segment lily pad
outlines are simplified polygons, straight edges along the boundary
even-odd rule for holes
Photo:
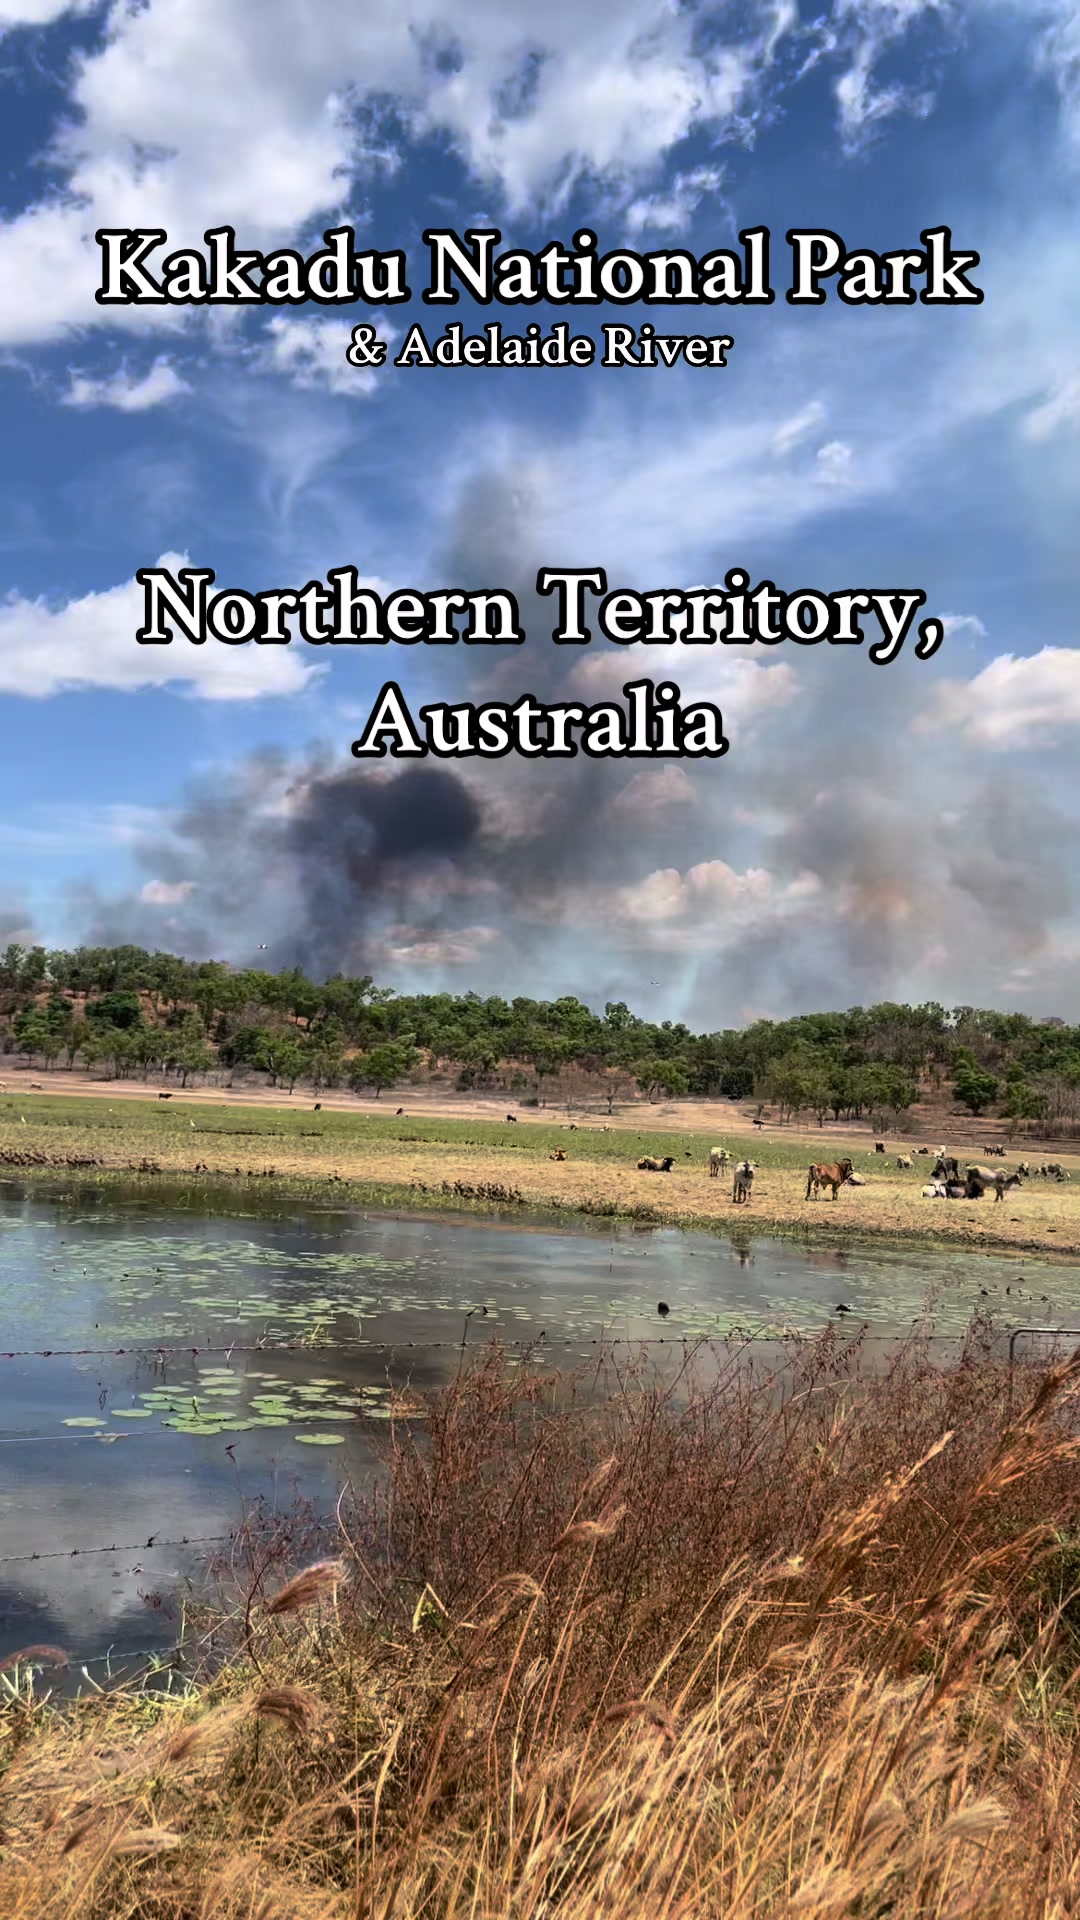
[[[315,1433],[313,1434],[297,1434],[293,1436],[296,1442],[302,1444],[329,1446],[344,1445],[345,1436],[338,1434],[331,1434]]]
[[[113,1418],[128,1419],[143,1419],[153,1417],[153,1409],[142,1407],[144,1408],[112,1409]]]
[[[96,1417],[80,1416],[63,1419],[62,1424],[68,1427],[83,1428],[100,1428],[106,1424],[104,1420]]]

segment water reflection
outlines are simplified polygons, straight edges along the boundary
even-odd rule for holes
[[[840,1298],[853,1307],[843,1338],[868,1321],[876,1339],[909,1329],[936,1287],[935,1326],[953,1336],[1025,1269],[1032,1307],[1001,1298],[1010,1318],[1074,1322],[1080,1306],[1078,1270],[965,1252],[869,1250],[603,1226],[555,1230],[539,1221],[319,1211],[242,1198],[235,1212],[206,1214],[194,1198],[66,1187],[55,1191],[0,1187],[0,1447],[0,1654],[31,1641],[56,1641],[77,1655],[170,1643],[176,1627],[155,1604],[260,1495],[287,1508],[299,1494],[328,1509],[342,1481],[368,1475],[395,1396],[420,1394],[445,1382],[468,1352],[493,1337],[534,1354],[532,1364],[574,1365],[608,1340],[649,1341],[657,1365],[681,1355],[683,1339],[827,1324]]]

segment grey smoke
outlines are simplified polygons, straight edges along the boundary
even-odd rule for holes
[[[757,728],[731,726],[732,750],[719,764],[681,766],[686,804],[642,804],[640,783],[664,763],[504,760],[395,770],[315,759],[299,769],[269,750],[193,793],[168,830],[136,850],[146,877],[190,892],[165,908],[134,891],[113,901],[82,894],[85,936],[272,966],[299,964],[315,974],[369,971],[400,986],[612,998],[711,1029],[746,1016],[932,994],[948,1001],[1000,1001],[1009,968],[1038,953],[1072,906],[1072,827],[1033,776],[987,778],[985,765],[952,737],[928,740],[911,729],[948,654],[926,667],[908,659],[881,669],[849,650],[776,651],[797,673],[797,698]],[[426,698],[553,698],[578,662],[597,650],[553,646],[554,601],[535,595],[536,568],[556,559],[543,545],[543,483],[496,470],[472,476],[462,487],[427,572],[432,583],[516,591],[528,640],[523,646],[426,649]],[[689,909],[678,926],[618,923],[610,901],[660,871],[680,876],[713,863],[768,872],[769,888],[746,909],[697,926]],[[627,651],[626,678],[672,670],[661,649]],[[1045,994],[1060,1001],[1062,980],[1048,977]],[[733,559],[718,542],[717,578]],[[634,580],[611,563],[612,585]],[[790,890],[809,873],[817,889]]]

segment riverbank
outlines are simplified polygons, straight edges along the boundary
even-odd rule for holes
[[[842,1188],[838,1200],[806,1199],[806,1166],[823,1151],[806,1140],[727,1132],[722,1143],[737,1157],[747,1154],[758,1168],[749,1205],[733,1203],[731,1177],[709,1178],[707,1160],[716,1135],[657,1123],[636,1128],[563,1123],[523,1115],[517,1123],[481,1118],[289,1106],[221,1104],[191,1096],[165,1101],[129,1090],[125,1099],[0,1091],[0,1169],[26,1178],[71,1173],[104,1182],[167,1178],[236,1191],[257,1182],[292,1197],[366,1207],[530,1209],[556,1217],[622,1218],[691,1229],[829,1236],[829,1240],[868,1237],[1048,1253],[1057,1259],[1080,1258],[1080,1177],[1065,1183],[1035,1179],[997,1201],[943,1202],[920,1197],[930,1159],[915,1157],[911,1171],[865,1148],[850,1153],[866,1185]],[[675,1164],[667,1175],[637,1171],[638,1158],[670,1156]]]
[[[885,1378],[864,1382],[827,1334],[778,1376],[686,1383],[684,1400],[630,1377],[602,1409],[525,1378],[493,1355],[432,1402],[425,1443],[401,1426],[386,1457],[392,1496],[347,1504],[325,1559],[296,1571],[281,1536],[270,1553],[241,1542],[190,1625],[204,1665],[176,1667],[169,1692],[93,1692],[71,1708],[51,1708],[19,1667],[0,1707],[0,1911],[18,1920],[356,1920],[359,1915],[415,1920],[726,1914],[728,1920],[836,1919],[853,1912],[1044,1920],[1075,1905],[1080,1837],[1076,1776],[1077,1373],[1034,1377],[1011,1410],[1005,1369],[988,1359],[974,1326],[963,1364],[936,1370],[923,1343],[909,1342]]]

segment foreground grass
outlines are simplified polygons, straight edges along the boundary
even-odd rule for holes
[[[205,1623],[218,1645],[218,1668],[178,1700],[124,1692],[53,1710],[22,1687],[0,1715],[0,1913],[23,1920],[564,1920],[751,1920],[869,1916],[1065,1920],[1080,1902],[1080,1746],[1077,1742],[1080,1360],[1033,1379],[1010,1417],[1004,1376],[975,1325],[960,1365],[939,1371],[914,1341],[872,1382],[825,1336],[773,1377],[732,1366],[717,1379],[683,1378],[679,1396],[631,1375],[598,1405],[573,1382],[530,1381],[494,1353],[433,1405],[425,1439],[395,1431],[384,1490],[343,1516],[336,1557],[289,1581],[273,1555],[231,1567],[232,1607]]]
[[[662,1129],[604,1131],[602,1125],[569,1127],[526,1118],[517,1126],[486,1120],[212,1104],[194,1098],[101,1100],[21,1093],[0,1095],[0,1169],[35,1174],[70,1168],[97,1178],[176,1176],[211,1182],[270,1182],[291,1197],[334,1196],[353,1204],[493,1206],[644,1220],[682,1226],[828,1233],[831,1239],[864,1234],[1080,1255],[1080,1179],[1064,1185],[1035,1181],[998,1203],[935,1203],[919,1197],[929,1160],[916,1158],[912,1172],[896,1170],[893,1156],[851,1155],[868,1185],[843,1190],[837,1203],[805,1199],[806,1168],[811,1158],[836,1155],[835,1143],[810,1151],[805,1142],[729,1136],[722,1141],[735,1156],[749,1155],[759,1168],[750,1207],[733,1206],[730,1178],[709,1179],[706,1161],[715,1136]],[[638,1173],[635,1161],[645,1155],[674,1157],[675,1167],[669,1176]]]

